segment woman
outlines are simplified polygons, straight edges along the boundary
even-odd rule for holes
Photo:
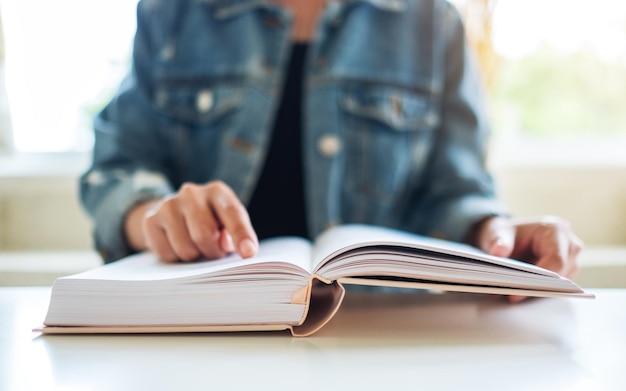
[[[562,219],[550,218],[515,224],[495,197],[492,179],[485,168],[485,145],[488,133],[479,81],[467,48],[462,24],[456,10],[444,0],[356,0],[337,2],[318,0],[177,0],[143,0],[138,4],[138,24],[133,56],[133,69],[117,94],[95,121],[96,138],[93,165],[81,180],[82,202],[95,221],[96,245],[108,262],[135,251],[152,250],[164,261],[220,258],[232,250],[244,257],[255,256],[259,238],[288,234],[313,237],[331,224],[360,223],[380,225],[472,244],[492,254],[526,260],[572,278],[577,270],[576,257],[583,245]]]

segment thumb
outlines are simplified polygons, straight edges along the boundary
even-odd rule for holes
[[[515,238],[515,229],[512,223],[508,218],[500,217],[493,217],[485,222],[482,226],[479,235],[479,245],[482,250],[491,255],[502,257],[511,257],[514,248]]]

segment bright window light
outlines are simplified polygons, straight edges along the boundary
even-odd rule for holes
[[[626,135],[626,0],[497,0],[493,15],[493,47],[497,60],[490,91],[490,101],[495,132],[500,138],[514,140],[557,140],[566,141],[623,139]]]
[[[60,152],[89,150],[92,145],[92,118],[112,95],[128,69],[135,26],[135,11],[137,0],[0,0],[3,21],[6,52],[6,86],[10,109],[14,146],[17,151],[32,152]]]
[[[494,44],[496,52],[507,58],[518,59],[531,54],[545,44],[561,54],[572,54],[588,48],[601,59],[607,62],[624,61],[626,54],[626,2],[619,0],[499,0],[496,5],[494,19],[495,28],[494,35]]]

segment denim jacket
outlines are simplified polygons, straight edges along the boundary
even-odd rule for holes
[[[307,221],[312,238],[329,225],[344,223],[376,224],[462,242],[470,226],[486,216],[506,213],[494,194],[493,180],[485,168],[485,151],[488,128],[478,78],[466,46],[463,27],[456,9],[444,0],[349,0],[329,3],[321,16],[309,49],[304,81],[302,140]],[[281,87],[289,56],[292,17],[288,11],[265,0],[141,0],[138,6],[132,70],[113,99],[95,119],[95,142],[92,167],[81,178],[81,200],[95,223],[95,245],[108,262],[131,252],[123,236],[123,221],[130,208],[139,202],[175,192],[183,182],[203,183],[218,179],[229,185],[246,205],[250,198],[261,170],[281,94]]]

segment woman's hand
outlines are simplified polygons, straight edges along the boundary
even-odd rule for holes
[[[575,277],[579,269],[577,257],[584,247],[583,242],[572,231],[568,222],[558,217],[547,216],[538,219],[528,220],[513,220],[502,217],[491,217],[479,225],[476,237],[477,247],[490,254],[503,257],[508,257],[534,264],[538,266],[555,272],[563,276],[571,279]],[[521,301],[524,297],[512,296],[509,299],[513,302]]]
[[[203,185],[193,184],[184,184],[174,195],[158,200],[149,201],[138,205],[129,212],[125,222],[125,232],[130,245],[137,251],[148,250],[154,252],[162,260],[167,262],[196,260],[200,258],[217,259],[236,251],[242,258],[254,257],[258,249],[258,240],[246,209],[229,186],[217,180]]]

